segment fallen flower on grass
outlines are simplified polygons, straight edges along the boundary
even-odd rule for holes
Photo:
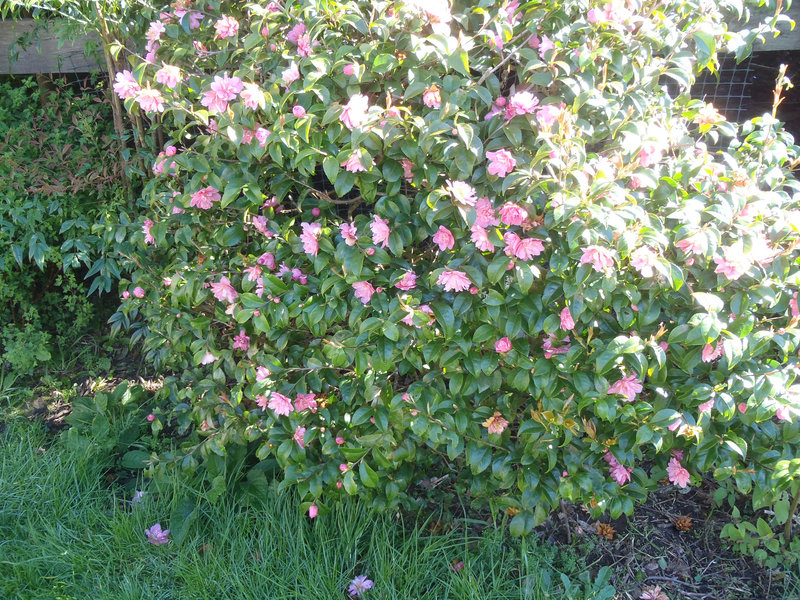
[[[361,575],[354,578],[349,585],[348,592],[350,596],[360,597],[363,592],[373,587],[374,583],[364,575]]]
[[[169,543],[168,537],[171,530],[162,530],[160,524],[156,523],[150,528],[145,530],[145,533],[150,543],[154,545],[160,545]]]

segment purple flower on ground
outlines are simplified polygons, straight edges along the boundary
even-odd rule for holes
[[[368,579],[365,575],[361,575],[354,578],[350,584],[348,589],[348,593],[352,596],[360,597],[363,592],[367,590],[372,588],[374,584],[372,580]]]

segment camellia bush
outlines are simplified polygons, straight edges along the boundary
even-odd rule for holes
[[[800,438],[797,370],[799,186],[790,171],[798,165],[798,147],[771,114],[739,126],[688,93],[697,72],[715,66],[717,50],[745,53],[756,36],[778,22],[735,33],[724,22],[746,14],[740,1],[569,2],[318,1],[244,2],[176,2],[153,13],[131,70],[117,73],[114,89],[129,109],[160,119],[171,140],[158,156],[142,200],[147,212],[128,231],[130,276],[114,326],[128,329],[167,377],[153,427],[175,426],[183,445],[159,464],[204,465],[213,490],[224,486],[227,460],[248,455],[261,471],[279,470],[284,485],[294,485],[312,518],[342,495],[362,495],[379,508],[411,504],[433,486],[458,491],[513,514],[512,532],[522,534],[544,520],[560,500],[586,503],[596,513],[626,514],[665,478],[683,489],[713,475],[725,490],[751,493],[755,507],[786,503],[797,497]]]

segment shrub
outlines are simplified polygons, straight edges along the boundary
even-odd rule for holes
[[[211,1],[206,12],[164,9],[148,29],[147,60],[132,58],[133,72],[119,73],[115,88],[129,109],[160,113],[171,136],[144,194],[149,210],[125,236],[139,246],[115,327],[130,327],[156,366],[177,373],[165,381],[161,416],[189,435],[183,451],[163,458],[192,468],[203,461],[211,478],[220,475],[230,449],[247,447],[262,462],[282,470],[284,485],[296,485],[307,509],[312,503],[322,510],[342,494],[361,494],[379,508],[413,503],[425,486],[455,489],[514,513],[512,532],[528,532],[562,499],[588,503],[594,512],[626,513],[665,477],[683,488],[710,474],[753,494],[756,507],[771,503],[794,484],[774,473],[798,452],[797,301],[798,186],[790,171],[798,162],[798,147],[771,114],[739,127],[688,93],[697,71],[714,67],[718,47],[746,52],[757,31],[728,32],[722,22],[736,4],[685,0],[653,3],[520,2],[373,2],[223,3]]]
[[[113,261],[104,262],[103,251],[105,245],[104,230],[109,213],[116,223],[124,201],[117,187],[120,171],[118,160],[111,151],[112,133],[107,105],[90,86],[78,95],[71,86],[55,84],[43,92],[33,78],[0,84],[0,354],[16,372],[26,373],[49,359],[54,340],[60,346],[70,345],[94,325],[95,309],[87,297],[87,291],[110,291],[113,278],[120,275]],[[86,285],[82,281],[86,275],[91,280]]]

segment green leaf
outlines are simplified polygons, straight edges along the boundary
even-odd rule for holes
[[[169,525],[169,529],[176,544],[181,544],[188,532],[192,523],[196,517],[196,503],[191,497],[183,497],[175,506],[171,513]]]
[[[209,490],[206,494],[207,499],[213,504],[219,499],[224,492],[226,488],[226,481],[224,475],[217,475],[212,481],[211,486]]]
[[[506,272],[511,261],[511,258],[501,253],[497,253],[497,254],[489,265],[487,272],[490,283],[496,283],[502,279]]]
[[[354,475],[352,470],[348,470],[345,474],[343,480],[343,485],[345,490],[348,494],[353,495],[357,493],[357,486]]]
[[[535,524],[534,515],[531,511],[525,510],[514,516],[509,525],[509,531],[512,536],[519,537],[530,533],[533,529]]]
[[[448,305],[441,302],[437,302],[430,304],[436,318],[437,322],[442,329],[446,339],[454,338],[455,332],[455,316],[452,308]]]
[[[371,488],[375,487],[378,483],[378,476],[374,470],[364,461],[362,460],[359,466],[359,475],[362,482],[366,487]]]
[[[338,175],[340,170],[340,165],[336,157],[332,156],[326,156],[323,161],[323,169],[331,184],[335,184]]]
[[[496,329],[493,325],[485,324],[477,328],[473,336],[473,342],[478,343],[482,343],[495,337],[496,337],[497,333]]]
[[[151,457],[150,453],[140,450],[133,450],[125,453],[121,460],[121,465],[126,468],[131,469],[139,469],[146,468]]]
[[[469,68],[469,57],[466,51],[462,48],[458,48],[455,52],[451,53],[448,57],[448,66],[459,72],[467,77],[471,76]]]
[[[222,235],[220,240],[223,246],[232,247],[240,244],[246,239],[246,233],[241,225],[235,225],[227,228]]]

